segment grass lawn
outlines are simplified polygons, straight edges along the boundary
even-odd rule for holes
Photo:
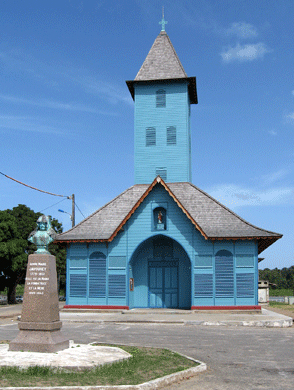
[[[130,359],[112,364],[94,368],[90,370],[79,371],[56,369],[55,370],[48,367],[33,366],[23,370],[12,367],[6,367],[0,368],[0,387],[35,386],[73,386],[118,385],[134,385],[197,366],[198,364],[180,355],[169,350],[163,349],[141,347],[125,346],[116,346],[123,349],[132,355]]]

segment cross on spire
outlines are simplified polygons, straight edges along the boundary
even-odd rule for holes
[[[162,9],[162,18],[161,22],[158,23],[162,25],[161,31],[165,31],[165,25],[169,22],[165,21],[164,16],[164,6]]]

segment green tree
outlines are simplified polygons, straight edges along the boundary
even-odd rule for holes
[[[259,270],[259,278],[262,280],[267,280],[271,283],[275,284],[276,285],[278,289],[293,289],[293,295],[294,293],[294,266],[292,266],[288,268],[285,267],[281,269],[281,270],[277,268],[273,269],[266,268],[263,270]]]
[[[13,293],[12,285],[15,283],[15,287],[20,282],[23,277],[23,273],[21,271],[25,266],[27,259],[26,250],[27,244],[23,238],[19,237],[16,219],[11,215],[7,211],[0,211],[0,248],[1,270],[1,290],[8,286],[9,295],[8,293],[9,302],[14,299],[15,301],[15,290],[14,293],[14,298],[12,297]]]
[[[65,291],[66,283],[66,251],[65,247],[61,247],[60,245],[54,243],[50,243],[48,248],[50,253],[56,257],[56,266],[58,279],[59,289],[64,289]],[[58,220],[53,218],[51,221],[52,226],[57,233],[62,233],[63,229],[62,224]]]
[[[36,246],[27,240],[28,236],[36,227],[37,220],[41,213],[36,213],[25,205],[19,205],[10,210],[0,211],[0,284],[8,289],[8,303],[15,303],[15,296],[17,284],[24,283],[27,263],[28,255],[34,253]],[[66,260],[65,249],[60,248],[55,244],[50,244],[49,249],[50,253],[56,256],[57,268],[58,274],[65,275],[65,258]],[[62,233],[62,224],[55,219],[52,219],[52,225],[57,233]]]

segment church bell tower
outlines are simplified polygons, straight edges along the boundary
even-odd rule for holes
[[[155,40],[141,68],[133,81],[126,81],[135,103],[135,180],[135,184],[144,184],[151,183],[158,174],[165,182],[191,182],[191,143],[190,120],[190,104],[197,104],[196,77],[188,77],[165,30],[165,21],[163,16],[161,23],[163,28]]]

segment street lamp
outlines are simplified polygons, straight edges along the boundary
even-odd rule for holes
[[[59,209],[57,210],[60,212],[61,212],[65,213],[69,215],[72,223],[72,227],[76,226],[75,225],[75,196],[73,193],[72,196],[67,197],[67,198],[72,200],[72,214],[70,214],[67,212],[63,210]]]
[[[69,215],[72,222],[72,227],[74,227],[74,222],[71,214],[61,209],[58,209],[59,212],[65,213]]]

